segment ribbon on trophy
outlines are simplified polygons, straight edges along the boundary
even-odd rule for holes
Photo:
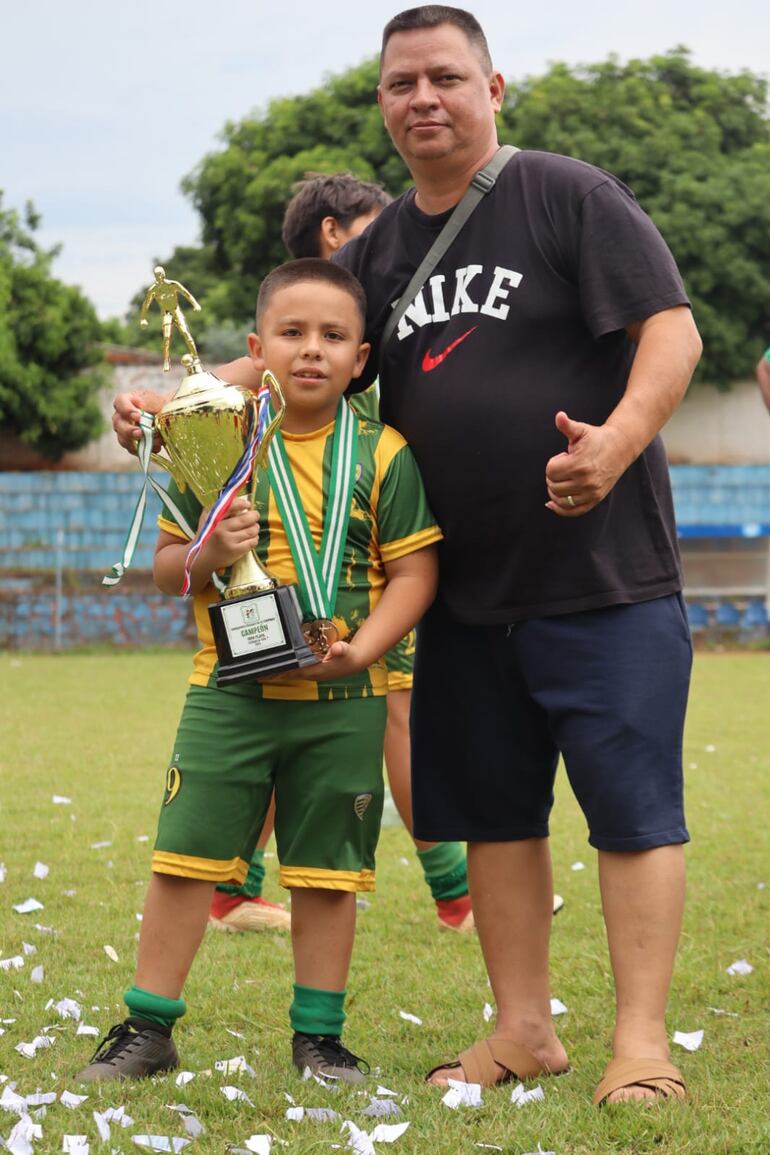
[[[341,571],[356,476],[358,421],[346,401],[341,397],[337,412],[333,437],[329,483],[320,552],[316,549],[282,437],[279,431],[270,443],[268,454],[268,475],[297,571],[299,600],[305,617],[303,631],[309,645],[321,657],[339,636],[332,620]]]
[[[149,473],[153,449],[154,429],[154,417],[149,413],[142,411],[139,418],[140,436],[136,451],[142,469],[143,481],[124,544],[121,559],[111,567],[111,572],[103,577],[102,584],[108,586],[116,586],[130,566],[141,531],[146,510],[148,485],[156,492],[162,503],[185,534],[191,538],[195,538],[195,532],[189,525],[186,519],[168,494]]]
[[[246,484],[253,474],[255,460],[259,450],[268,419],[270,391],[268,385],[263,385],[257,395],[257,415],[255,420],[253,408],[248,433],[243,453],[208,514],[195,540],[186,557],[181,597],[186,598],[190,596],[192,567],[199,553],[221,521],[227,514],[238,491]]]

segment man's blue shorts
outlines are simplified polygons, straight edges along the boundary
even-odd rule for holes
[[[692,645],[682,596],[677,594],[653,600],[521,622],[511,626],[472,626],[456,623],[436,604],[419,627],[412,710],[414,836],[422,840],[508,841],[548,836],[555,773],[560,752],[572,787],[587,820],[591,846],[608,851],[636,851],[689,841],[683,811],[682,738],[692,657]]]

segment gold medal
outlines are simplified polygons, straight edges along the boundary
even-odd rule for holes
[[[321,618],[310,621],[304,622],[302,626],[303,635],[308,645],[318,657],[322,658],[339,638],[339,632],[331,619]]]

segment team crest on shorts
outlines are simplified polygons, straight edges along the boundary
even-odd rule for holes
[[[182,784],[182,777],[181,770],[176,766],[172,766],[167,770],[165,793],[163,804],[165,806],[169,805],[178,794]]]
[[[369,806],[374,795],[370,792],[359,794],[354,798],[353,807],[357,818],[362,822],[365,813]]]

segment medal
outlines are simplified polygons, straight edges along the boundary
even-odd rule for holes
[[[339,638],[339,632],[333,622],[326,618],[307,621],[302,624],[303,635],[308,645],[318,657],[322,658]]]
[[[342,566],[356,473],[358,420],[344,399],[340,399],[332,441],[328,488],[320,550],[316,549],[282,437],[279,431],[271,441],[268,454],[268,474],[297,572],[298,594],[305,619],[302,628],[306,642],[320,659],[340,636],[332,620]]]

